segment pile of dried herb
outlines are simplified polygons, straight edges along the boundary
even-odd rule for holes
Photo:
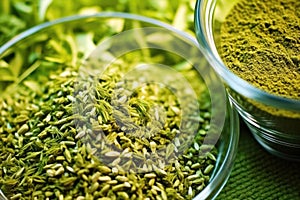
[[[118,99],[112,91],[119,90],[122,95],[123,85],[118,84],[123,66],[116,67],[118,73],[107,72],[105,76],[91,76],[92,82],[78,83],[78,68],[81,58],[94,47],[96,42],[111,31],[102,30],[97,26],[100,33],[91,33],[80,29],[72,30],[60,29],[33,39],[30,51],[20,48],[14,49],[15,53],[0,61],[1,82],[0,113],[0,190],[10,199],[104,199],[191,199],[206,186],[214,169],[218,150],[213,150],[205,156],[199,156],[199,149],[210,125],[210,100],[206,92],[201,89],[203,82],[199,83],[193,70],[187,69],[182,70],[183,76],[194,77],[193,88],[200,92],[199,97],[200,115],[192,117],[190,122],[199,126],[191,144],[187,142],[188,134],[181,134],[182,138],[177,138],[182,110],[176,96],[168,89],[157,84],[149,84],[137,89],[124,108],[126,112],[118,113],[112,99],[125,100],[122,96]],[[17,33],[38,23],[81,12],[96,12],[104,10],[127,11],[161,19],[170,23],[177,28],[192,33],[194,1],[157,1],[149,0],[137,3],[121,0],[105,1],[84,0],[74,4],[71,0],[62,4],[57,0],[39,1],[2,0],[0,4],[0,33],[0,43],[2,44]],[[154,120],[165,122],[153,127],[161,130],[148,135],[143,134],[139,137],[129,133],[141,131],[138,127],[145,127]],[[110,30],[123,30],[123,23],[114,24]],[[8,89],[6,94],[2,90],[13,82],[18,83],[17,87]],[[129,126],[121,126],[121,122],[127,122],[124,113],[132,119]],[[10,31],[6,27],[8,20],[11,24]],[[177,68],[182,68],[182,63],[178,62]],[[142,56],[134,55],[133,60]],[[158,111],[152,108],[157,104]],[[169,163],[159,162],[167,159]],[[150,157],[157,154],[157,158]],[[135,84],[133,81],[126,84]]]
[[[120,82],[126,68],[126,62],[115,66],[100,76],[91,75],[83,81],[78,81],[78,64],[61,62],[49,56],[41,57],[41,67],[36,70],[16,87],[0,97],[0,190],[11,199],[119,199],[191,199],[202,190],[208,183],[216,161],[217,153],[215,148],[204,156],[199,156],[199,151],[206,133],[210,127],[210,101],[206,91],[201,91],[199,95],[200,116],[191,116],[187,127],[197,123],[199,127],[191,145],[187,146],[191,132],[180,133],[180,121],[182,110],[176,97],[170,90],[157,84],[149,84],[138,87],[132,95],[128,97],[128,105],[119,104],[117,109],[113,109],[115,99],[122,103],[124,99],[126,85],[133,84],[135,80],[129,80],[125,83]],[[195,82],[191,85],[198,87],[204,83],[197,79],[197,72],[188,67],[182,69],[182,74]],[[152,125],[142,133],[140,127],[145,127],[152,122],[154,117],[160,124]],[[45,73],[45,64],[54,69]],[[125,124],[129,115],[134,123]],[[157,105],[160,109],[152,111],[153,105]],[[119,91],[120,96],[115,97],[115,91]],[[133,55],[132,60],[141,56]],[[150,159],[154,155],[158,159]],[[183,136],[176,139],[178,134]],[[187,96],[186,101],[191,101]],[[171,161],[167,164],[164,160]],[[160,111],[166,115],[161,115]]]
[[[245,80],[257,87],[270,93],[296,99],[300,99],[300,36],[300,12],[300,2],[296,0],[274,0],[270,1],[260,0],[245,0],[238,2],[232,9],[221,26],[221,41],[220,54],[226,65],[235,73]]]

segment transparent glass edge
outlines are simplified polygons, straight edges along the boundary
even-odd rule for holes
[[[136,14],[121,12],[115,12],[105,11],[103,12],[99,12],[95,14],[74,15],[60,18],[52,21],[45,22],[28,29],[25,31],[17,35],[5,43],[1,46],[0,47],[0,58],[6,52],[9,47],[19,42],[33,34],[48,27],[68,22],[73,21],[91,18],[91,17],[98,18],[106,18],[113,17],[115,18],[120,17],[120,18],[136,20],[144,22],[163,27],[185,37],[189,40],[194,44],[198,44],[197,40],[191,35],[174,27],[171,25],[153,18],[148,17]]]
[[[290,99],[268,93],[260,89],[253,86],[246,81],[239,77],[233,73],[218,59],[214,56],[212,50],[210,46],[206,40],[207,38],[205,34],[205,31],[202,26],[210,26],[212,22],[212,15],[205,12],[204,18],[202,15],[203,11],[201,9],[207,1],[201,0],[197,0],[195,9],[194,18],[196,37],[199,44],[203,45],[206,49],[205,55],[213,68],[221,77],[224,81],[228,83],[233,90],[237,91],[246,97],[251,98],[258,102],[265,104],[266,100],[271,106],[296,112],[300,112],[300,101],[298,100]],[[216,0],[212,0],[211,5],[216,5]],[[206,38],[204,41],[203,38]]]
[[[230,119],[229,117],[229,126],[231,127],[230,132],[230,138],[228,150],[225,155],[224,160],[227,162],[223,162],[218,173],[216,173],[214,177],[215,177],[205,188],[200,194],[196,196],[193,200],[199,200],[210,199],[214,200],[219,194],[225,186],[230,176],[235,160],[236,157],[239,140],[240,132],[239,121],[239,117],[238,113],[234,107],[231,102],[228,101],[228,107],[227,111],[229,112]],[[221,169],[226,169],[226,171],[225,171]]]
[[[191,42],[198,45],[197,41],[187,34],[174,28],[171,26],[162,22],[149,18],[131,14],[124,13],[108,12],[98,13],[100,14],[86,15],[79,15],[62,18],[54,21],[44,23],[37,26],[33,27],[22,33],[13,38],[2,46],[0,48],[0,58],[4,55],[8,48],[20,42],[30,36],[30,35],[54,25],[58,25],[64,23],[75,20],[80,20],[91,17],[99,18],[114,17],[121,17],[129,19],[133,19],[154,24],[155,25],[162,26],[170,30],[174,31],[178,34],[183,36],[189,38]],[[221,177],[217,185],[221,185],[221,189],[226,184],[221,181],[225,180],[226,181],[229,177],[226,172],[225,174],[219,173],[216,174],[216,177],[219,176]],[[231,131],[238,131],[238,117],[235,115],[234,119],[230,119],[230,126],[232,126]],[[233,156],[227,153],[224,159],[234,160]],[[234,163],[226,165],[223,163],[220,168],[221,169],[224,167],[231,167]],[[238,141],[238,137],[236,138],[232,136],[230,142],[230,144],[234,141]],[[230,118],[234,114],[232,110],[228,108]],[[6,200],[5,196],[1,197],[1,189],[0,191],[0,200]],[[200,46],[201,53],[204,53],[202,47]],[[230,145],[230,147],[234,150],[234,146]],[[217,191],[217,194],[212,194],[215,196],[221,191]],[[212,190],[215,191],[216,189]]]

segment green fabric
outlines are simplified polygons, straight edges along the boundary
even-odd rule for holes
[[[258,144],[244,124],[241,124],[241,132],[238,151],[233,170],[229,179],[223,190],[222,190],[217,199],[220,200],[245,200],[249,199],[258,200],[300,200],[300,162],[293,162],[278,158],[268,153]]]

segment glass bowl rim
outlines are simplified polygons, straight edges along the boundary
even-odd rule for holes
[[[140,15],[128,13],[120,12],[101,12],[93,14],[77,15],[73,15],[59,18],[52,21],[45,22],[32,27],[22,32],[3,44],[0,48],[0,59],[5,55],[6,51],[11,47],[26,39],[32,35],[51,27],[51,26],[63,24],[65,23],[78,21],[91,18],[119,18],[142,21],[151,24],[168,29],[168,30],[173,31],[182,36],[198,47],[203,55],[205,59],[208,59],[206,51],[198,42],[196,38],[185,32],[177,29],[171,25],[161,21],[151,18]],[[193,200],[207,199],[208,197],[212,199],[216,197],[225,185],[230,175],[233,165],[237,150],[239,138],[239,118],[237,112],[233,107],[231,103],[227,101],[227,105],[226,112],[228,112],[229,138],[227,150],[224,156],[224,162],[221,163],[219,169],[215,173],[213,177],[201,192],[196,195]],[[0,198],[1,196],[1,189],[0,191]]]
[[[169,24],[159,20],[141,15],[130,13],[122,12],[105,11],[91,14],[78,14],[67,16],[62,17],[54,20],[44,22],[34,26],[18,34],[9,40],[4,43],[0,48],[0,58],[6,51],[9,47],[36,33],[52,26],[70,22],[93,18],[105,19],[106,18],[120,18],[140,21],[155,25],[166,29],[176,33],[182,36],[191,42],[191,43],[199,48],[203,54],[205,53],[204,48],[200,46],[196,38],[189,34],[176,28]]]
[[[205,35],[205,29],[209,29],[212,27],[213,13],[208,9],[208,5],[213,7],[209,7],[209,9],[214,8],[216,4],[217,0],[206,0],[204,3],[204,0],[197,0],[196,3],[194,15],[194,23],[196,35],[197,40],[203,45],[206,50],[206,56],[208,56],[208,61],[211,62],[211,65],[215,70],[230,87],[234,90],[246,97],[254,100],[258,102],[279,108],[283,109],[287,109],[293,111],[300,111],[300,100],[293,99],[271,94],[252,85],[235,74],[229,70],[221,60],[216,57],[212,51],[210,46],[207,41]],[[204,15],[206,16],[204,20],[201,15],[204,6],[205,11]]]
[[[193,200],[215,199],[222,190],[226,184],[230,176],[236,156],[239,142],[240,131],[239,120],[239,116],[236,110],[233,105],[229,101],[227,108],[228,113],[229,111],[229,118],[228,122],[230,129],[229,131],[230,137],[228,148],[224,158],[224,162],[221,165],[219,169],[216,173],[212,179],[199,194],[194,197]]]

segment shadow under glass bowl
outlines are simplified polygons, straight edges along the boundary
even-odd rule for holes
[[[47,75],[55,73],[64,68],[64,65],[80,65],[89,56],[97,48],[97,44],[101,41],[119,33],[124,33],[133,29],[138,28],[138,35],[130,36],[117,41],[115,51],[122,49],[124,44],[133,46],[129,47],[131,51],[139,49],[134,46],[135,42],[140,44],[144,42],[144,38],[153,37],[151,46],[141,46],[144,47],[155,47],[160,50],[181,49],[188,43],[189,50],[196,52],[191,59],[199,75],[204,74],[200,78],[204,80],[205,84],[216,86],[222,85],[220,94],[210,91],[211,104],[215,103],[216,108],[212,108],[212,115],[218,114],[217,107],[223,107],[219,110],[224,110],[224,119],[220,119],[220,126],[221,131],[217,133],[218,137],[214,143],[218,152],[216,163],[209,182],[202,191],[193,198],[198,200],[203,199],[212,199],[216,197],[223,187],[228,179],[233,165],[238,143],[239,135],[239,119],[237,113],[232,107],[231,103],[226,101],[224,102],[216,103],[226,97],[223,84],[210,66],[201,52],[206,52],[197,42],[194,38],[182,32],[177,30],[171,26],[156,20],[141,16],[126,13],[104,12],[99,14],[88,15],[72,16],[63,18],[42,24],[32,28],[18,35],[9,41],[0,48],[0,60],[9,64],[6,73],[7,77],[2,76],[0,84],[0,91],[3,96],[11,96],[13,101],[14,95],[14,89],[21,85],[38,90],[28,79],[32,76],[39,82],[47,84]],[[162,54],[158,58],[165,58],[160,65],[176,66],[177,62],[182,62],[182,57],[177,60],[178,55],[168,55],[168,53],[163,53],[155,49],[154,53]],[[0,191],[0,199],[6,199],[5,195],[10,198],[12,194],[8,194]],[[5,125],[2,120],[0,135],[5,135]],[[0,178],[5,182],[6,175],[4,171],[1,171]],[[146,62],[142,57],[146,48],[141,48],[141,61]],[[164,37],[154,37],[157,30]],[[194,90],[204,88],[200,85],[195,85]],[[152,64],[157,61],[152,58],[147,61]],[[42,73],[44,77],[36,76],[37,72]],[[155,74],[158,76],[163,76],[168,77],[168,74]],[[10,76],[10,72],[16,73],[14,77]],[[78,39],[74,42],[70,37],[74,37]],[[91,37],[93,37],[92,41],[96,44],[91,43]],[[170,58],[177,58],[171,61]],[[111,52],[110,56],[115,52]],[[102,62],[106,62],[105,58]],[[200,70],[204,70],[203,74]],[[12,153],[12,157],[16,156]],[[0,188],[4,185],[0,184]]]
[[[287,159],[300,160],[300,101],[295,99],[291,99],[271,94],[257,88],[239,77],[229,70],[222,61],[218,53],[220,46],[220,29],[222,24],[230,10],[239,0],[230,1],[228,0],[198,0],[196,4],[195,15],[195,22],[196,36],[200,44],[206,48],[210,57],[211,64],[215,70],[223,79],[226,84],[229,97],[231,101],[235,106],[239,113],[250,129],[256,139],[266,150],[275,155]]]

